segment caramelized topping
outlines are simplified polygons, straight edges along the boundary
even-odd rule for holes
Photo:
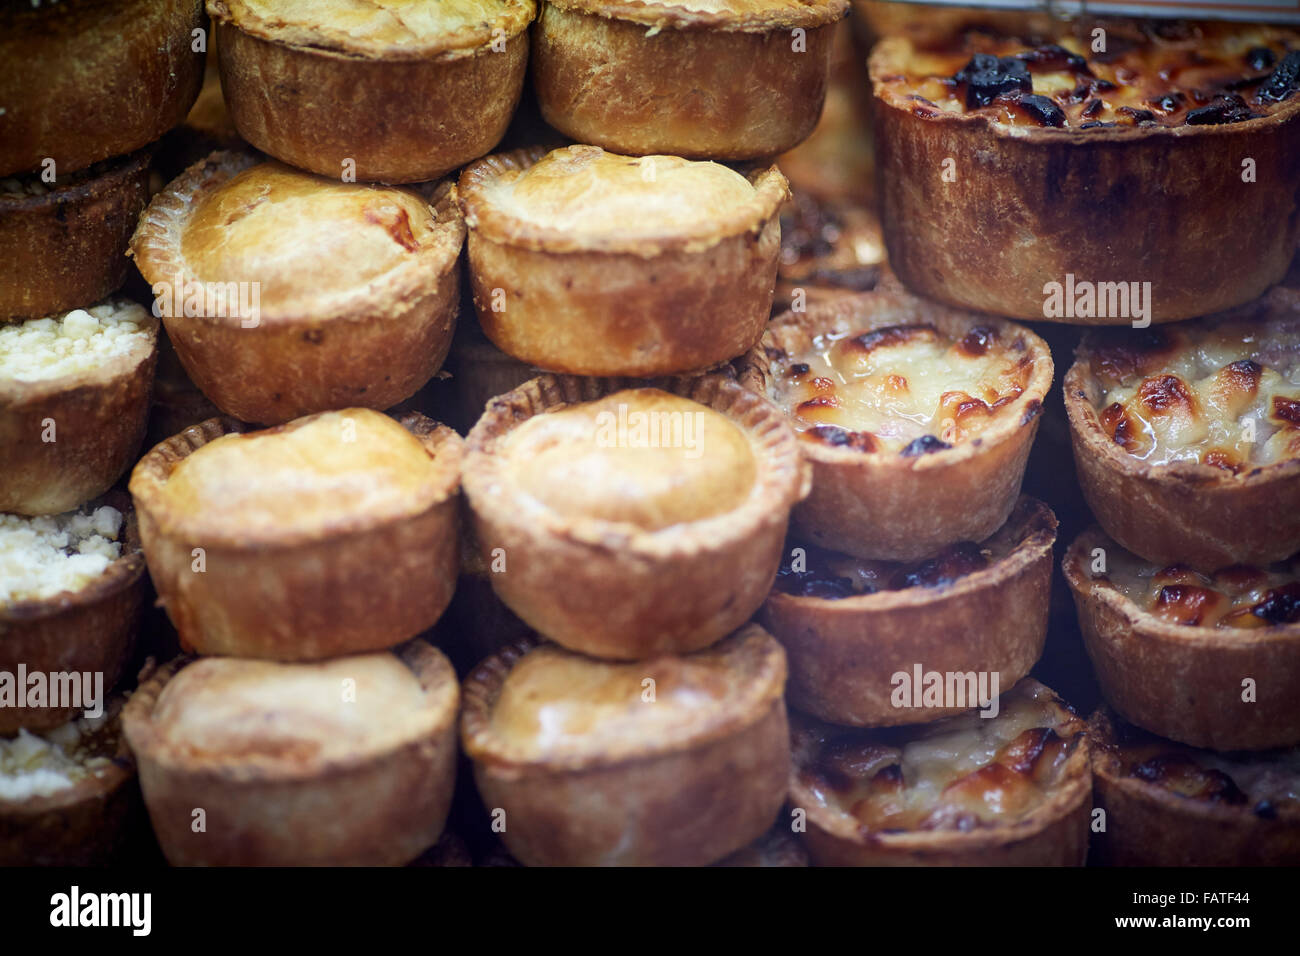
[[[948,586],[965,576],[985,568],[1010,550],[1010,543],[992,539],[980,545],[967,541],[948,546],[936,556],[920,562],[904,563],[856,558],[809,545],[798,545],[804,552],[799,570],[794,570],[795,562],[789,551],[778,572],[774,588],[780,592],[797,596],[837,599],[886,591],[894,591],[917,587],[935,588]]]

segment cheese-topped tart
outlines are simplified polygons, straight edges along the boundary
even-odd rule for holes
[[[451,430],[413,412],[397,420],[359,408],[319,414],[259,432],[228,419],[211,419],[159,445],[137,465],[129,485],[141,514],[141,531],[155,586],[185,646],[200,652],[285,660],[304,660],[393,646],[432,625],[449,602],[458,567],[457,493],[463,444]]]
[[[1250,753],[1209,751],[1184,746],[1140,730],[1104,708],[1093,715],[1088,727],[1093,740],[1092,758],[1097,805],[1105,811],[1105,829],[1099,832],[1098,853],[1101,861],[1115,865],[1188,866],[1294,865],[1300,861],[1300,747]]]
[[[779,206],[788,195],[785,179],[773,165],[742,173],[715,162],[696,162],[665,154],[631,158],[590,146],[571,146],[547,152],[539,147],[489,157],[463,171],[459,187],[469,233],[468,250],[475,305],[485,334],[506,353],[537,367],[577,374],[642,376],[697,371],[734,358],[756,343],[770,310],[780,244]]]
[[[844,729],[810,721],[796,723],[790,805],[807,810],[809,852],[816,865],[1082,865],[1087,849],[1087,816],[1090,788],[1085,724],[1045,686],[1027,677],[999,699],[997,716],[983,717],[978,710],[917,727],[877,730]]]
[[[634,663],[597,661],[535,640],[513,646],[482,663],[467,679],[460,734],[486,806],[504,809],[506,825],[501,835],[513,855],[527,865],[698,865],[718,860],[762,835],[772,824],[783,801],[789,772],[789,738],[783,697],[785,658],[778,643],[752,624],[711,647],[686,656],[656,656]]]
[[[795,513],[796,526],[812,543],[865,558],[904,560],[928,558],[944,547],[962,540],[982,540],[997,531],[1011,511],[1053,369],[1047,345],[1029,330],[993,317],[972,315],[914,298],[896,287],[882,287],[870,293],[785,314],[774,320],[760,345],[740,362],[741,380],[779,405],[800,435],[802,449],[814,466],[813,494]]]
[[[652,380],[643,387],[624,388],[625,380],[543,376],[493,400],[470,434],[464,479],[480,552],[493,572],[488,577],[503,602],[536,630],[572,650],[615,659],[634,659],[661,653],[683,653],[705,647],[744,623],[761,603],[775,575],[791,505],[806,492],[806,475],[793,434],[775,409],[721,374],[689,379]]]
[[[1126,548],[1157,564],[1187,564],[1206,572],[1237,563],[1267,564],[1300,551],[1300,336],[1300,306],[1279,289],[1252,306],[1212,319],[1173,327],[1089,335],[1081,342],[1064,387],[1082,490],[1102,526]]]
[[[449,809],[455,774],[455,721],[460,695],[452,667],[438,650],[416,640],[392,653],[360,655],[307,664],[215,658],[175,661],[146,681],[128,703],[123,716],[125,733],[138,760],[143,794],[161,847],[172,865],[391,865],[409,862],[438,840]],[[194,807],[205,808],[207,829],[198,832],[192,825]]]
[[[1300,585],[1294,560],[1261,566],[1235,565],[1207,573],[1181,565],[1156,565],[1134,556],[1094,527],[1075,540],[1064,559],[1063,570],[1074,595],[1084,642],[1107,700],[1129,720],[1153,732],[1191,745],[1223,749],[1259,749],[1300,743],[1300,714],[1293,703],[1300,688]],[[1177,681],[1152,681],[1151,674],[1177,673]]]

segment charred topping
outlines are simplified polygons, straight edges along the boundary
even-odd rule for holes
[[[894,346],[917,340],[937,338],[937,331],[934,326],[927,324],[917,324],[913,325],[898,325],[882,327],[845,340],[842,348],[860,351],[865,354],[877,348]]]
[[[957,343],[957,350],[964,355],[971,357],[977,357],[985,354],[996,339],[996,333],[992,329],[985,327],[976,327],[968,332]]]
[[[1255,118],[1259,115],[1252,112],[1240,96],[1226,93],[1218,95],[1209,105],[1188,111],[1185,122],[1189,125],[1215,125],[1239,122]],[[1263,94],[1261,89],[1261,99]]]
[[[899,453],[904,457],[918,457],[922,455],[948,449],[953,446],[933,435],[927,434],[910,441]]]
[[[1257,93],[1257,99],[1261,102],[1279,102],[1289,97],[1300,84],[1300,50],[1290,51],[1268,78],[1261,85]]]
[[[811,371],[810,366],[806,363],[795,363],[790,365],[787,371],[788,377],[797,378],[806,375]]]
[[[1066,70],[1088,76],[1093,76],[1092,72],[1083,56],[1076,54],[1057,44],[1043,44],[1031,50],[1016,54],[1016,58],[1031,66],[1040,67],[1046,70]]]
[[[841,233],[842,223],[834,211],[805,193],[796,192],[790,205],[781,213],[781,244],[783,261],[790,264],[805,258],[820,258],[830,254]]]
[[[1084,106],[1081,115],[1089,118],[1094,117],[1100,113],[1104,107],[1103,101],[1099,99],[1093,99]]]
[[[1300,582],[1293,582],[1268,591],[1263,599],[1252,610],[1252,614],[1272,625],[1297,623],[1300,619]]]
[[[856,579],[835,573],[832,566],[838,555],[820,548],[803,545],[809,570],[793,571],[793,558],[784,558],[774,583],[777,591],[795,596],[836,600],[862,594],[876,593],[881,590],[903,590],[915,587],[933,588],[947,586],[964,576],[989,567],[990,557],[974,542],[960,542],[946,548],[936,556],[918,564],[908,564],[884,561],[859,561],[859,567],[864,573]]]
[[[1279,396],[1273,396],[1272,403],[1271,418],[1293,425],[1300,425],[1300,400]]]
[[[1022,94],[1017,102],[1020,108],[1041,126],[1058,128],[1065,126],[1066,118],[1064,111],[1054,102],[1046,96],[1034,94]]]
[[[1154,412],[1164,412],[1176,408],[1192,409],[1193,399],[1184,382],[1175,374],[1165,374],[1146,378],[1138,388],[1138,397],[1143,406]]]
[[[890,588],[900,590],[913,587],[940,587],[950,585],[962,577],[987,567],[989,563],[988,557],[975,542],[964,541],[949,546],[936,556],[911,569],[902,568],[890,578]]]
[[[819,441],[834,447],[843,447],[862,452],[873,452],[879,449],[871,433],[853,431],[834,425],[818,425],[809,429],[803,433],[806,438]],[[832,404],[839,405],[832,399],[817,398],[801,404],[799,408],[818,403],[823,405]]]
[[[1121,114],[1131,117],[1135,124],[1145,122],[1153,122],[1155,118],[1153,113],[1149,110],[1136,108],[1127,106],[1120,106],[1117,111]]]
[[[1201,768],[1189,755],[1176,752],[1168,752],[1156,756],[1135,767],[1130,774],[1134,777],[1162,787],[1184,797],[1234,805],[1244,805],[1248,799],[1228,774],[1218,770]]]
[[[1272,68],[1276,62],[1276,58],[1273,52],[1266,47],[1253,47],[1245,53],[1245,62],[1250,68],[1256,70],[1264,70]]]
[[[966,87],[965,102],[967,108],[987,106],[1000,96],[1008,93],[1032,91],[1032,81],[1027,64],[1017,57],[997,57],[990,54],[976,53],[971,59],[953,78],[955,82]]]
[[[1149,101],[1150,104],[1162,112],[1167,113],[1172,112],[1182,106],[1186,100],[1186,96],[1181,92],[1168,93]]]

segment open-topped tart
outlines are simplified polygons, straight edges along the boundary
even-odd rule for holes
[[[781,250],[773,308],[774,312],[832,301],[875,289],[885,271],[885,253],[878,216],[870,206],[852,201],[828,201],[819,199],[807,191],[794,189],[792,198],[781,211]]]

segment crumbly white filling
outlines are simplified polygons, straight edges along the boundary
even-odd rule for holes
[[[112,762],[108,758],[87,753],[84,747],[85,736],[98,729],[108,717],[104,715],[98,718],[78,718],[40,736],[21,729],[13,739],[0,738],[0,800],[13,801],[52,795],[71,786]]]
[[[147,351],[151,346],[151,334],[147,326],[148,313],[141,305],[125,301],[110,301],[85,309],[77,309],[63,314],[0,327],[0,378],[26,382],[48,380],[93,369],[112,359],[139,351]]]
[[[75,591],[101,575],[122,555],[122,514],[113,507],[103,506],[88,514],[78,511],[56,516],[27,517],[7,514],[0,515],[0,606],[27,600],[39,600],[65,591]]]

